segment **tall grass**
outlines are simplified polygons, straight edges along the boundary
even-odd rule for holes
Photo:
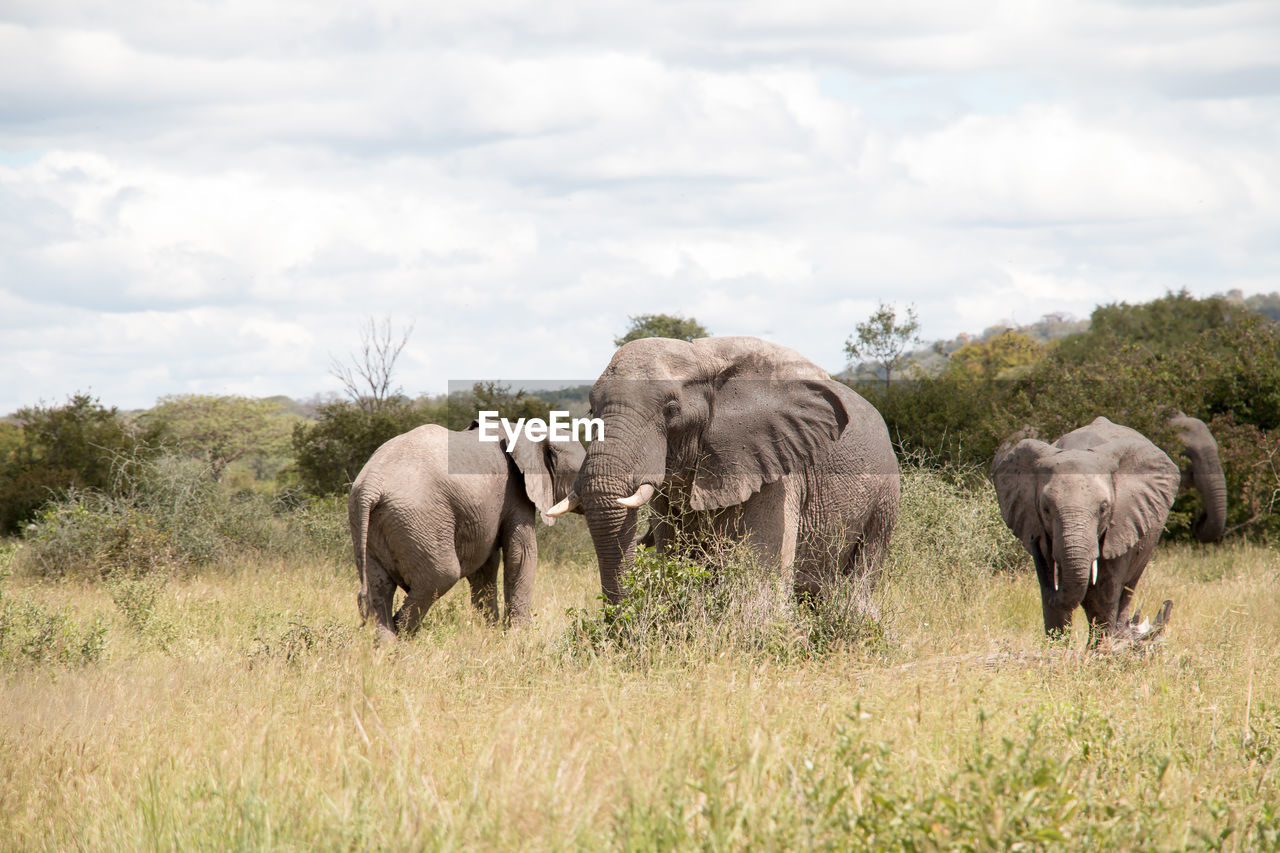
[[[979,483],[907,468],[901,517],[883,588],[885,634],[877,650],[847,642],[817,653],[784,655],[689,613],[661,628],[687,632],[647,643],[648,657],[620,645],[590,654],[565,642],[600,605],[594,564],[542,560],[533,626],[502,634],[471,610],[464,587],[438,602],[415,638],[380,648],[355,615],[355,568],[324,560],[236,551],[196,571],[177,572],[134,614],[112,581],[50,580],[22,567],[0,582],[5,599],[63,615],[76,627],[103,626],[102,652],[89,662],[19,656],[0,671],[0,838],[12,849],[914,849],[1277,849],[1280,845],[1280,647],[1280,555],[1250,545],[1161,547],[1138,592],[1176,601],[1164,647],[1145,657],[1046,653],[1036,583],[990,522],[994,497]]]

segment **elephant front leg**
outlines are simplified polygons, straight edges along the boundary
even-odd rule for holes
[[[1123,557],[1116,560],[1098,560],[1097,581],[1089,586],[1082,603],[1089,620],[1089,648],[1095,648],[1107,637],[1122,638],[1125,629],[1124,620],[1133,591],[1125,585],[1126,570],[1128,561]]]
[[[1059,589],[1055,588],[1061,585],[1050,556],[1046,557],[1041,547],[1042,541],[1039,537],[1032,537],[1032,546],[1029,550],[1033,558],[1041,593],[1042,611],[1045,633],[1052,638],[1066,637],[1070,629],[1074,607],[1063,607],[1060,603]]]
[[[471,602],[490,624],[496,623],[498,619],[497,578],[501,557],[500,550],[496,548],[481,567],[468,578],[471,591]]]
[[[502,549],[503,555],[503,572],[506,621],[510,624],[526,624],[531,620],[533,591],[538,562],[537,545],[531,513],[528,522],[514,524],[504,533]]]

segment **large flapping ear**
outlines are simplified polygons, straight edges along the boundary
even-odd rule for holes
[[[823,458],[851,419],[841,396],[844,386],[830,379],[763,378],[751,369],[737,369],[724,372],[713,381],[710,418],[703,432],[690,495],[690,505],[695,511],[738,505],[765,485]]]
[[[1102,541],[1102,557],[1112,559],[1130,551],[1148,531],[1162,529],[1179,488],[1180,472],[1175,463],[1161,450],[1145,438],[1112,441],[1093,449],[1097,452],[1110,454],[1117,464],[1114,471],[1115,500],[1110,523]]]
[[[1056,452],[1056,448],[1037,439],[1023,439],[1011,447],[1003,446],[995,454],[989,474],[996,492],[1003,519],[1023,544],[1029,553],[1035,554],[1033,539],[1051,537],[1051,532],[1044,529],[1037,510],[1036,495],[1038,480],[1036,465],[1043,456]]]
[[[523,476],[525,493],[540,513],[554,506],[552,470],[549,457],[550,449],[547,441],[530,441],[522,435],[513,445],[509,445],[505,438],[501,439],[502,446],[513,460]]]

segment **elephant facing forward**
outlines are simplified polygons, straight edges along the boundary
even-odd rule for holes
[[[728,337],[685,341],[655,338],[632,341],[619,349],[590,392],[591,408],[604,424],[603,438],[592,442],[571,494],[551,514],[582,508],[598,555],[602,591],[611,603],[621,600],[621,576],[633,565],[639,507],[653,499],[659,520],[649,534],[658,550],[666,550],[679,533],[708,526],[749,542],[762,561],[793,572],[797,592],[819,594],[825,578],[835,573],[875,579],[894,526],[899,498],[899,468],[883,419],[869,403],[795,351],[756,338]]]
[[[1052,636],[1068,630],[1075,607],[1083,605],[1090,622],[1090,644],[1095,645],[1104,637],[1141,640],[1154,638],[1166,623],[1171,605],[1167,600],[1154,626],[1147,630],[1127,619],[1135,587],[1154,551],[1180,484],[1179,470],[1168,456],[1140,433],[1102,417],[1059,438],[1053,445],[1029,438],[996,453],[990,472],[1003,518],[1033,558],[1039,580],[1045,631]]]
[[[544,511],[567,494],[585,454],[578,442],[529,441],[523,436],[513,444],[479,441],[479,429],[456,432],[430,423],[389,440],[374,453],[352,484],[348,505],[349,521],[361,586],[357,601],[362,619],[374,618],[383,638],[415,630],[431,605],[463,577],[470,581],[472,602],[491,620],[498,619],[497,578],[501,554],[507,621],[520,622],[529,620],[537,561],[535,511]],[[391,614],[396,588],[406,590],[406,601],[397,613]]]

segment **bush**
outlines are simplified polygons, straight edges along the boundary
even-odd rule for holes
[[[15,549],[6,545],[0,545],[0,669],[11,669],[23,664],[55,663],[66,666],[79,666],[93,663],[100,659],[105,649],[106,625],[97,617],[86,627],[79,626],[72,618],[68,609],[55,611],[35,603],[12,599],[4,590],[5,582],[12,572]]]
[[[152,459],[134,460],[119,469],[113,492],[73,492],[62,500],[48,504],[24,532],[23,564],[44,577],[166,576],[176,570],[205,565],[234,554],[267,554],[338,561],[347,554],[345,500],[337,498],[298,502],[277,500],[252,492],[233,492],[217,484],[208,465],[189,458],[167,455]]]
[[[847,578],[835,579],[817,601],[796,601],[789,574],[760,564],[746,543],[714,539],[682,544],[663,555],[645,548],[638,549],[633,567],[621,579],[624,598],[617,606],[605,602],[601,609],[569,610],[570,624],[563,645],[569,655],[615,653],[646,666],[668,654],[708,656],[725,651],[766,654],[778,659],[813,656],[848,647],[873,647],[884,637],[877,618],[879,609],[866,585]]]

